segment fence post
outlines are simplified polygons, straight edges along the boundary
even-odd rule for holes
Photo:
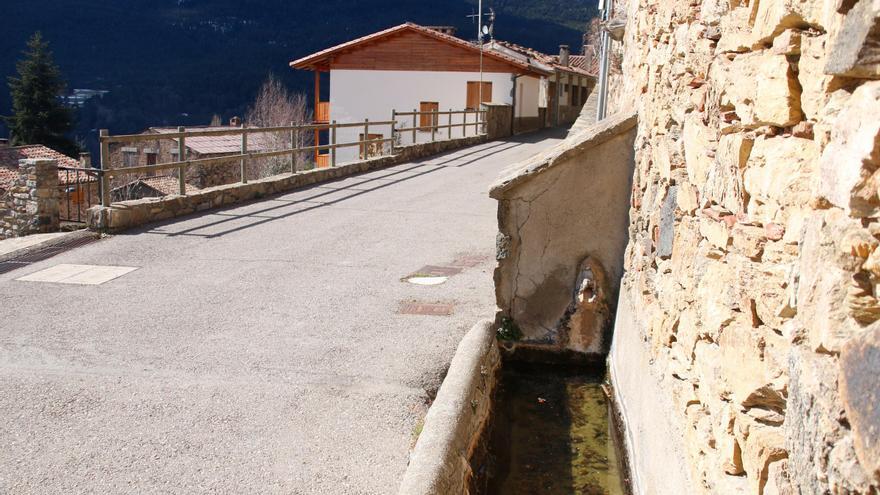
[[[479,129],[480,117],[480,113],[479,106],[478,108],[475,112],[475,123],[474,121],[475,129],[475,136],[477,136],[480,134]]]
[[[390,154],[394,156],[395,150],[395,144],[396,122],[396,110],[392,109],[391,127],[390,136]],[[384,150],[384,145],[383,148]]]
[[[297,143],[296,145],[297,130],[293,128],[290,131],[290,135],[291,157],[290,155],[291,162],[291,166],[290,173],[293,174],[296,172],[296,153]],[[292,128],[296,125],[292,120],[290,124]]]
[[[185,180],[185,172],[186,168],[183,164],[178,167],[179,181],[179,195],[186,195]],[[185,135],[181,135],[178,142],[178,162],[185,162],[187,157],[186,156]],[[180,133],[184,133],[186,128],[180,125],[177,130]]]
[[[336,167],[337,155],[336,149],[337,133],[336,124],[337,126],[337,121],[333,119],[331,130],[331,143],[332,147],[330,148],[331,158],[331,167]]]
[[[240,164],[241,183],[246,185],[247,181],[247,163],[248,147],[247,130],[245,124],[241,124],[241,154],[242,156]]]
[[[437,112],[439,110],[432,110],[431,113],[431,142],[433,143],[435,140],[436,128],[438,115]]]
[[[413,115],[412,130],[413,145],[417,143],[417,135],[416,131],[417,123],[417,111],[414,107],[413,111]]]
[[[100,185],[101,205],[106,207],[110,205],[110,185],[109,178],[107,173],[110,168],[110,150],[109,141],[106,139],[109,135],[109,130],[105,129],[101,129],[99,132],[100,148],[100,167],[102,171],[100,176],[101,180]]]
[[[467,118],[468,112],[466,108],[463,112],[463,116],[462,131],[463,132],[462,137],[464,138],[468,136],[466,136],[467,130]]]
[[[363,147],[363,159],[366,160],[369,158],[369,119],[365,119],[364,124],[364,135],[361,146]]]
[[[451,109],[450,107],[448,116],[447,137],[450,141],[452,138],[451,131],[452,133],[452,107]]]

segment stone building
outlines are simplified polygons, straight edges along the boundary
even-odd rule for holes
[[[178,133],[177,127],[151,127],[141,134],[156,135],[156,141],[143,141],[128,143],[112,143],[110,149],[110,160],[112,168],[120,168],[160,164],[178,161],[179,143],[177,138],[162,138],[163,134]],[[192,160],[237,155],[241,153],[241,135],[227,135],[225,136],[207,136],[189,137],[184,140],[186,151],[186,158]],[[241,181],[241,171],[239,163],[234,161],[207,166],[192,166],[187,169],[186,181],[190,186],[199,189]],[[122,191],[124,187],[136,181],[153,176],[168,176],[169,170],[164,170],[151,173],[140,173],[129,176],[121,176],[112,184],[112,190]],[[272,149],[271,137],[261,134],[248,135],[248,151],[253,152],[267,151]],[[185,128],[190,131],[199,130],[236,130],[240,126],[202,126]],[[258,170],[254,169],[249,179],[257,178]]]

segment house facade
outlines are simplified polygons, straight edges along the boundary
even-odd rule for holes
[[[554,79],[556,67],[512,50],[484,45],[482,52],[479,46],[451,35],[449,31],[406,23],[301,58],[290,63],[292,68],[313,71],[315,75],[314,112],[316,123],[343,123],[392,120],[392,112],[478,110],[481,103],[510,104],[520,125],[511,124],[513,129],[527,130],[546,126],[547,106],[554,101],[547,97],[548,82]],[[396,119],[398,127],[424,127],[414,135],[410,132],[400,133],[398,145],[406,145],[427,140],[432,131],[440,138],[447,138],[449,131],[444,126],[450,123],[450,116],[440,114],[435,120],[428,116],[401,116]],[[362,142],[365,133],[363,128],[345,128],[337,130],[336,143]],[[337,162],[355,161],[370,153],[357,146],[337,149]],[[386,139],[390,137],[390,126],[372,126],[366,131],[369,139]],[[452,128],[451,137],[473,136],[479,132],[478,126]],[[321,97],[321,75],[329,78],[329,96]],[[590,82],[584,71],[578,91],[588,89]],[[327,165],[327,153],[316,157],[319,166]],[[462,123],[463,115],[451,115],[451,124]],[[316,135],[316,142],[328,143],[327,136]],[[472,114],[467,117],[473,122],[476,116]]]

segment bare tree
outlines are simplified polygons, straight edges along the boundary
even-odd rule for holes
[[[312,120],[312,115],[307,102],[307,97],[301,93],[291,93],[277,78],[270,74],[262,86],[252,106],[248,109],[245,119],[247,127],[275,127],[306,124]],[[252,134],[248,144],[255,149],[259,148],[263,151],[271,151],[289,149],[296,147],[310,146],[313,141],[312,133],[305,131],[292,133],[288,131],[281,132],[266,132]],[[252,174],[256,177],[264,177],[290,170],[290,156],[253,160]],[[310,156],[307,152],[297,153],[298,170],[305,169]]]

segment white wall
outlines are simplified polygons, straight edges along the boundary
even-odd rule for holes
[[[340,123],[363,121],[366,117],[372,121],[390,121],[391,110],[406,111],[418,110],[421,101],[438,102],[440,111],[461,110],[466,106],[467,81],[480,81],[479,72],[435,72],[356,70],[330,70],[330,118]],[[512,75],[508,73],[483,73],[483,80],[492,82],[492,102],[512,104]],[[362,128],[338,129],[337,143],[357,141]],[[358,160],[358,147],[338,148],[337,163]],[[441,127],[447,123],[447,115],[440,115],[438,139],[446,137],[446,129]],[[370,128],[370,133],[381,133],[385,138],[389,138],[390,126]],[[401,133],[401,145],[412,144],[412,132]],[[412,127],[412,116],[407,116],[396,119],[406,127]],[[416,138],[420,142],[427,142],[430,138],[430,132],[423,132]],[[452,128],[452,137],[462,137],[462,127]],[[467,127],[467,136],[476,135],[474,127]],[[454,115],[453,123],[460,123],[462,115]],[[469,121],[473,122],[474,116],[470,114]]]
[[[517,117],[537,117],[539,114],[539,105],[541,82],[540,78],[530,77],[519,77],[517,80],[517,93],[515,115]]]

